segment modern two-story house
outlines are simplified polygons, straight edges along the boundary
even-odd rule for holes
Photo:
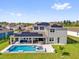
[[[14,34],[10,36],[10,43],[12,44],[16,43],[17,44],[28,44],[26,43],[33,44],[66,44],[67,42],[67,29],[63,28],[63,26],[57,25],[56,24],[50,25],[49,23],[43,22],[41,23],[35,23],[32,27],[31,31],[27,32],[14,33]]]

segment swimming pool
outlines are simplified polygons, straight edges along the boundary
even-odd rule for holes
[[[43,51],[43,47],[42,46],[30,45],[14,45],[10,47],[7,49],[7,52],[34,52],[39,51]]]

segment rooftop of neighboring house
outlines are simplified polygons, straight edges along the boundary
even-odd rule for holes
[[[72,31],[79,32],[79,28],[68,28],[68,31]]]
[[[63,26],[58,24],[54,24],[52,25],[51,26],[51,27],[55,27],[62,28]]]
[[[13,30],[8,30],[8,29],[4,27],[0,27],[0,33],[2,33],[11,31]]]
[[[58,24],[49,25],[52,26],[49,28],[53,29],[62,30],[67,30],[67,28],[64,28],[62,25]]]
[[[14,27],[17,26],[13,23],[11,23],[6,26],[12,27]]]

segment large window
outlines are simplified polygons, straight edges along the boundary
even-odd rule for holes
[[[54,38],[50,38],[50,41],[54,41]]]
[[[38,30],[38,27],[34,27],[34,30]]]
[[[40,30],[44,30],[44,27],[40,27]]]
[[[50,32],[55,32],[55,29],[50,29]]]
[[[18,38],[16,38],[16,41],[18,41]]]
[[[57,41],[59,44],[60,39],[58,36]]]

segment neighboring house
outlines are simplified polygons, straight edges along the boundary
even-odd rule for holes
[[[22,25],[17,25],[17,28],[20,30],[24,31],[26,28],[26,26]]]
[[[15,26],[17,25],[13,24],[9,24],[5,26],[7,27],[6,28],[9,30],[17,30],[19,28]]]
[[[22,25],[18,24],[18,25],[11,24],[7,25],[5,27],[10,30],[17,31],[15,30],[27,31],[28,30],[29,31],[30,30],[30,26],[26,26],[21,24]]]
[[[24,32],[16,33],[12,35],[11,34],[10,41],[11,45],[13,43],[26,43],[39,44],[66,44],[67,42],[67,29],[63,28],[63,26],[57,25],[56,24],[50,25],[49,23],[43,22],[41,23],[36,23],[32,26],[32,30],[29,32]]]
[[[75,28],[70,28],[72,29],[68,29],[67,34],[68,35],[72,36],[79,37],[79,29]]]
[[[5,28],[0,27],[0,39],[7,37],[13,34],[13,31],[9,30]]]
[[[28,32],[32,31],[33,26],[26,26],[25,29],[25,31],[29,31]]]
[[[7,29],[12,30],[17,30],[17,27],[15,26],[6,26]]]

